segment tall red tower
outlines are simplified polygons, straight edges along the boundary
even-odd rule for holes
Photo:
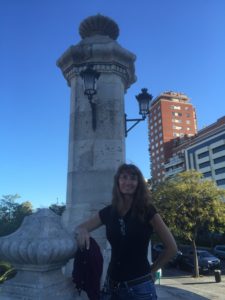
[[[149,146],[151,165],[151,171],[153,183],[158,183],[162,181],[164,177],[164,165],[173,154],[173,149],[178,139],[184,139],[193,136],[197,133],[196,118],[195,108],[194,108],[189,99],[185,94],[169,91],[161,94],[153,100],[150,108],[149,121],[149,134],[150,148]]]

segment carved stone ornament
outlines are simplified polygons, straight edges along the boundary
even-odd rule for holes
[[[10,235],[0,238],[0,258],[10,262],[14,265],[23,265],[28,267],[30,265],[35,266],[54,265],[64,265],[66,261],[74,255],[75,249],[75,242],[63,228],[60,222],[61,218],[49,209],[41,209],[36,213],[25,218],[20,228],[15,232]]]
[[[57,215],[49,209],[40,209],[39,211],[25,218],[20,228],[15,232],[10,235],[0,238],[0,259],[8,261],[14,266],[17,271],[16,276],[11,279],[6,281],[1,285],[0,298],[2,300],[69,300],[80,299],[76,292],[75,287],[71,279],[65,277],[62,272],[62,268],[69,259],[75,255],[76,245],[74,238],[68,234],[61,224],[61,217]]]
[[[97,15],[88,17],[80,24],[79,31],[80,35],[83,39],[87,37],[90,37],[95,35],[99,35],[108,36],[114,40],[116,40],[119,35],[119,28],[115,21],[114,21],[108,17],[107,17],[100,14]]]

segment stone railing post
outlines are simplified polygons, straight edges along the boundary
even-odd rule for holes
[[[17,275],[13,278],[5,282],[0,288],[0,300],[7,300],[21,299],[25,300],[70,300],[78,299],[75,288],[71,280],[62,275],[62,268],[70,258],[72,258],[76,249],[76,244],[73,238],[63,227],[61,223],[61,217],[57,215],[49,209],[41,209],[36,213],[25,218],[20,228],[15,232],[9,235],[0,238],[0,259],[10,262],[17,269]]]

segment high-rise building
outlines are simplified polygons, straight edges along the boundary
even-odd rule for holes
[[[218,187],[225,189],[225,115],[215,122],[208,126],[198,131],[196,135],[190,138],[185,140],[181,140],[177,141],[177,145],[173,149],[173,154],[168,161],[164,164],[165,172],[164,177],[167,178],[173,176],[178,173],[182,172],[186,170],[194,169],[201,173],[205,179],[209,180],[213,180]]]
[[[194,169],[203,174],[204,178],[213,180],[218,187],[225,189],[225,116],[223,116],[214,123],[210,125],[199,131],[195,138],[187,146],[185,150],[185,161],[187,170]]]
[[[164,165],[173,155],[173,150],[179,140],[183,139],[187,139],[197,134],[196,117],[195,109],[190,102],[190,100],[185,94],[169,91],[161,94],[152,101],[150,109],[149,120],[149,134],[150,148],[149,146],[150,153],[151,167],[152,183],[158,183],[163,180],[165,172]]]

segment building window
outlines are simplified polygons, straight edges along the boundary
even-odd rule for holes
[[[222,157],[219,157],[213,160],[214,162],[214,164],[221,163],[219,162],[224,162],[225,160],[225,156],[220,156]]]
[[[180,119],[174,119],[173,117],[172,122],[177,123],[182,123],[182,120]]]
[[[161,119],[158,119],[158,123],[161,123],[162,122]]]
[[[203,173],[203,175],[205,178],[209,177],[213,176],[212,175],[211,171]]]
[[[188,113],[187,112],[186,117],[190,117],[190,113]]]
[[[171,109],[180,110],[182,108],[179,106],[171,105]]]
[[[210,162],[208,162],[210,161],[199,164],[199,168],[201,169],[202,168],[206,168],[204,167],[210,166]]]
[[[173,129],[181,130],[183,128],[180,126],[173,125]]]
[[[173,136],[175,137],[179,137],[181,135],[179,133],[175,133],[174,131]]]
[[[213,153],[215,153],[225,150],[225,144],[222,145],[217,147],[212,150]]]
[[[221,180],[216,180],[216,182],[218,186],[223,185],[225,185],[225,179],[219,179]]]
[[[174,112],[172,112],[172,115],[175,116],[180,116],[178,117],[182,116],[182,113]]]
[[[225,174],[225,167],[221,167],[223,168],[219,168],[215,170],[215,173],[216,175],[221,174]]]
[[[189,107],[185,107],[185,110],[189,110],[191,108]]]
[[[191,128],[187,127],[187,131],[190,131],[190,129]]]
[[[191,123],[190,120],[186,120],[186,124],[190,124]]]
[[[209,156],[209,151],[205,151],[205,152],[198,154],[198,159],[199,159]]]

